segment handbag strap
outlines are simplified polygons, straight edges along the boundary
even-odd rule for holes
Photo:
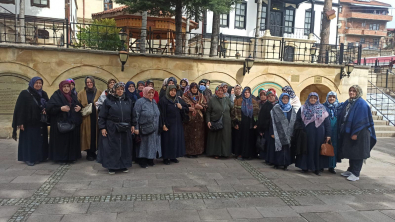
[[[31,95],[37,106],[41,109],[41,107],[38,103],[38,102],[31,92],[30,93],[29,89],[25,90],[28,91],[30,95]]]

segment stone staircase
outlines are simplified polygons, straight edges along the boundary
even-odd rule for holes
[[[395,127],[389,122],[395,123],[395,100],[383,94],[379,94],[371,92],[367,94],[367,100],[371,108],[374,121],[376,134],[377,137],[395,137]],[[385,115],[385,118],[382,116]]]
[[[389,125],[389,123],[387,120],[383,120],[383,116],[381,116],[377,115],[377,111],[372,111],[373,118],[374,122],[374,126],[377,138],[388,137],[395,137],[395,126]]]

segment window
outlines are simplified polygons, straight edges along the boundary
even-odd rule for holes
[[[37,35],[39,36],[36,36],[40,39],[49,39],[49,32],[47,30],[39,29],[37,31]]]
[[[361,38],[360,41],[361,44],[364,44],[365,42],[365,38]]]
[[[339,13],[342,13],[342,6],[340,6],[339,9]]]
[[[247,4],[245,3],[237,3],[235,9],[235,28],[244,29],[245,29],[246,25],[246,8]]]
[[[321,17],[320,30],[320,34],[322,31],[322,26],[323,16],[323,12],[321,12]]]
[[[373,44],[374,46],[378,46],[379,44],[379,38],[373,38]]]
[[[229,15],[227,14],[221,14],[220,17],[220,27],[228,27],[229,25],[228,20],[229,22]]]
[[[304,31],[304,35],[309,35],[310,33],[311,24],[312,20],[312,13],[311,9],[307,9],[305,12],[305,16]]]
[[[366,25],[366,21],[362,22],[362,26],[364,29]]]
[[[0,0],[0,3],[11,4],[15,4],[15,0]]]
[[[105,11],[109,10],[113,8],[113,2],[110,0],[104,0],[104,11]]]
[[[370,30],[379,30],[380,26],[379,24],[370,24],[369,27]]]
[[[263,3],[262,4],[261,18],[260,25],[260,30],[266,30],[265,24],[266,20],[266,15],[267,5]]]
[[[31,0],[31,6],[44,7],[49,7],[49,0]]]
[[[295,10],[291,7],[287,7],[287,9],[285,11],[285,27],[284,32],[287,33],[293,33],[294,31],[294,18]]]

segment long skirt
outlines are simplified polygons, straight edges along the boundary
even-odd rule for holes
[[[275,164],[276,160],[275,153],[275,140],[270,136],[272,135],[269,130],[266,132],[265,132],[266,146],[265,144],[266,152],[265,161],[266,163]]]
[[[35,163],[35,162],[39,162],[47,160],[48,156],[49,149],[48,138],[48,127],[43,125],[42,127],[25,127],[25,129],[20,131],[20,134],[18,148],[18,161],[27,161]]]
[[[273,164],[277,166],[288,166],[292,164],[294,162],[292,157],[291,156],[290,146],[288,145],[286,145],[282,146],[282,151],[275,151],[274,156],[274,160]]]

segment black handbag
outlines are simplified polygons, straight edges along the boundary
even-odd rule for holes
[[[123,122],[119,122],[121,123],[116,123],[115,126],[116,126],[117,132],[121,133],[128,132],[128,131],[131,132],[131,127],[129,123]]]
[[[256,147],[258,152],[261,152],[259,151],[264,152],[265,150],[265,139],[264,137],[259,135],[256,142]]]
[[[154,123],[146,123],[148,124],[140,125],[140,131],[142,135],[149,135],[155,132],[156,130],[155,125],[154,127]]]
[[[62,121],[58,121],[60,122],[57,122],[58,130],[61,133],[67,133],[73,131],[75,127],[75,124],[73,123],[66,122]]]
[[[225,109],[225,105],[223,111],[219,120],[215,121],[211,121],[211,125],[210,130],[213,131],[218,131],[223,129],[224,128],[223,123],[223,116]]]

